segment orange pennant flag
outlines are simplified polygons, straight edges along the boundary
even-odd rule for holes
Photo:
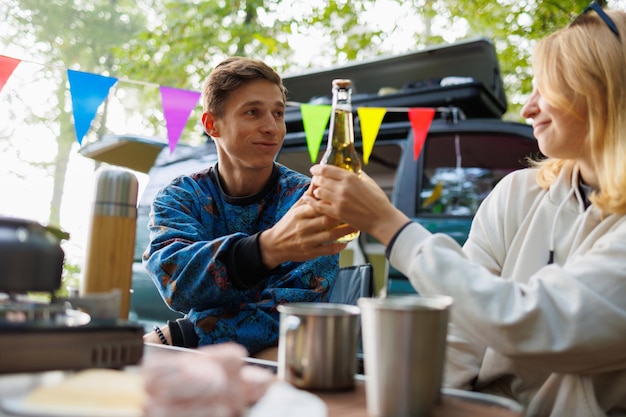
[[[367,165],[377,136],[384,117],[387,111],[385,108],[363,107],[359,107],[357,111],[360,121],[362,139],[363,155],[364,163]]]
[[[413,132],[414,147],[414,159],[417,160],[420,154],[428,132],[435,113],[435,108],[410,108],[408,112],[409,120],[410,120]]]
[[[21,60],[0,55],[0,91],[2,90],[5,84],[8,79],[12,74],[15,69],[19,64]]]

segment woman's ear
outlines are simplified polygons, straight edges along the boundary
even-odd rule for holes
[[[219,137],[219,134],[216,127],[215,126],[215,120],[212,114],[208,112],[204,112],[202,115],[202,123],[205,131],[209,136],[214,137]]]

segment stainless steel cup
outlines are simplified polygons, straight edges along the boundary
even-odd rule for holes
[[[339,390],[353,388],[357,362],[357,354],[359,323],[359,308],[350,304],[313,303],[292,303],[277,306],[280,313],[280,330],[278,352],[278,375],[280,379],[286,381],[299,388],[317,390]]]
[[[366,399],[368,414],[372,417],[419,417],[428,416],[433,406],[439,397],[442,381],[449,311],[452,301],[452,297],[442,296],[400,296],[388,298],[361,298],[357,301],[361,311],[364,361],[366,381]]]

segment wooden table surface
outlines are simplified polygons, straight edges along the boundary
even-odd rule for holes
[[[523,416],[523,411],[517,403],[490,395],[443,388],[440,401],[435,407],[430,417],[519,417]],[[328,417],[369,417],[366,406],[365,383],[365,376],[357,375],[355,379],[355,388],[351,390],[335,391],[310,391],[322,399],[328,407]],[[270,348],[249,359],[249,362],[276,369],[276,348]],[[146,343],[146,354],[152,350],[169,350],[188,351],[190,350],[155,344]]]
[[[435,407],[430,417],[519,417],[523,415],[522,409],[515,404],[489,395],[465,392],[457,390],[443,389],[440,402]],[[328,417],[368,417],[366,406],[365,383],[361,380],[357,380],[355,390],[334,392],[312,391],[325,402],[328,408]]]

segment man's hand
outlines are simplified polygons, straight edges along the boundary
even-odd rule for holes
[[[312,181],[312,192],[304,196],[303,200],[312,206],[318,213],[338,219],[337,221],[347,223],[358,229],[370,234],[386,245],[400,228],[410,220],[406,215],[393,206],[386,194],[374,180],[362,172],[360,177],[350,171],[329,165],[315,165],[309,170],[313,174]]]
[[[261,233],[259,240],[263,263],[268,269],[272,269],[284,262],[290,261],[303,262],[320,256],[336,254],[346,247],[347,243],[335,243],[336,239],[357,230],[333,218],[320,214],[311,206],[300,199],[285,215],[282,219],[271,228]],[[305,195],[311,196],[309,189]]]
[[[143,339],[144,342],[159,344],[163,344],[158,335],[156,331],[154,331],[144,334]],[[170,326],[166,325],[162,327],[161,326],[161,331],[169,345],[172,345],[171,335],[170,334],[169,327]]]

